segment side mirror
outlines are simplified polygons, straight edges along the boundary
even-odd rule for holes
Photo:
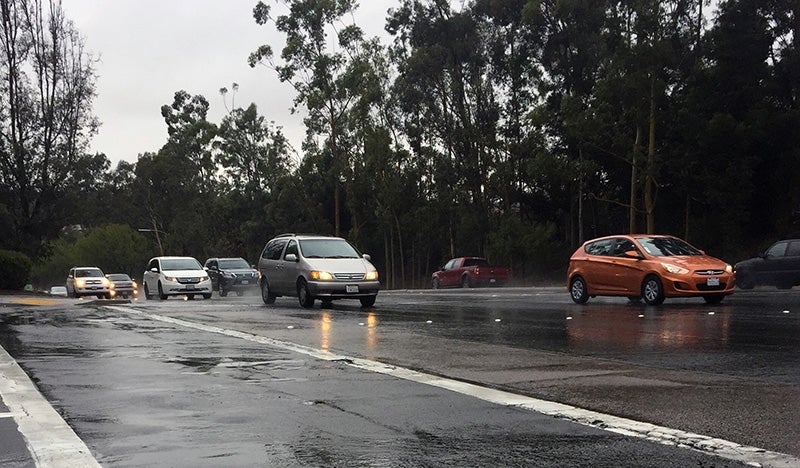
[[[641,259],[642,257],[637,251],[633,250],[625,251],[623,255],[627,258]]]
[[[288,262],[297,262],[298,260],[298,258],[296,254],[291,253],[286,255],[285,254],[284,260]]]
[[[365,260],[370,261],[371,261],[371,256],[367,254],[363,254],[362,256]]]
[[[154,267],[155,268],[151,268],[150,271],[156,273],[158,273],[158,269]]]

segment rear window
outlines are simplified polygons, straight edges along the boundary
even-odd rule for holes
[[[464,266],[470,266],[485,267],[489,266],[489,264],[487,260],[478,258],[474,258],[472,259],[465,259]]]

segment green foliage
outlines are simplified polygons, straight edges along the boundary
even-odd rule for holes
[[[125,273],[136,279],[140,276],[150,258],[155,253],[150,250],[148,240],[143,235],[126,225],[111,224],[93,229],[86,235],[75,240],[58,239],[50,243],[49,248],[50,254],[35,265],[32,275],[34,283],[42,287],[64,283],[69,269],[78,266],[97,266],[106,273]]]
[[[26,255],[20,252],[4,250],[0,250],[0,290],[21,290],[29,281],[32,265],[31,259]]]

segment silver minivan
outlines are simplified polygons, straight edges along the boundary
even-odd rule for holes
[[[369,256],[360,254],[357,249],[344,239],[335,237],[308,235],[284,234],[274,238],[267,243],[259,259],[258,268],[261,275],[260,283],[262,298],[265,304],[272,304],[278,296],[297,296],[301,306],[308,308],[313,307],[315,299],[320,299],[325,306],[338,299],[359,299],[363,308],[374,305],[380,286],[377,269],[371,264]]]

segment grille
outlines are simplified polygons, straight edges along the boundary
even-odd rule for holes
[[[178,282],[182,284],[196,284],[200,282],[200,278],[196,277],[180,277],[182,278],[178,278]]]
[[[696,274],[704,276],[714,276],[721,275],[725,273],[724,270],[700,270],[696,271]]]
[[[364,273],[335,273],[334,276],[337,280],[356,281],[364,279]]]

